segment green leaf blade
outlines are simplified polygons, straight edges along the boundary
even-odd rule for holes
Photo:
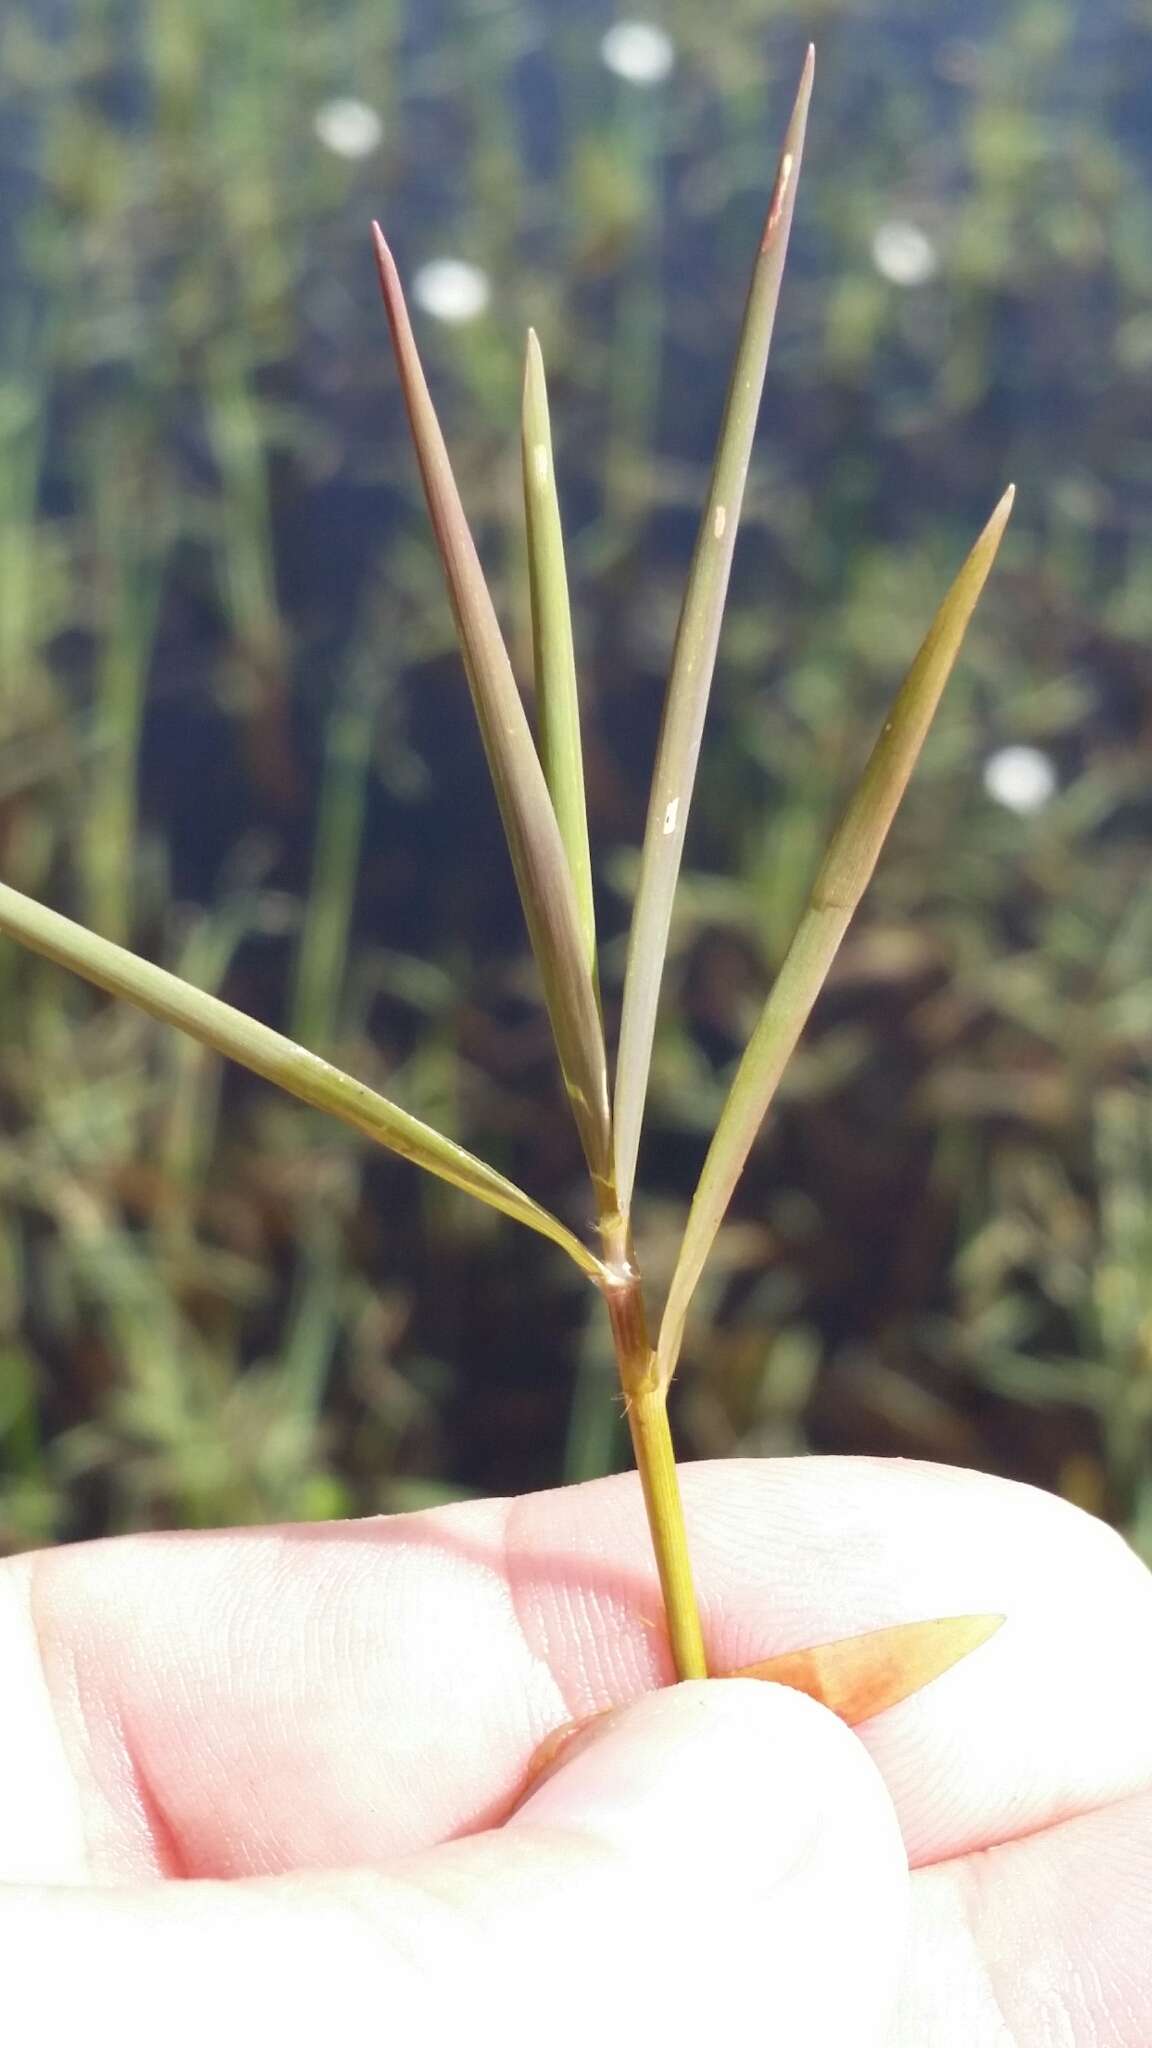
[[[521,424],[522,459],[541,760],[571,874],[589,970],[596,985],[595,917],[572,623],[544,367],[537,335],[528,331]]]
[[[814,72],[814,52],[810,46],[784,142],[768,215],[750,286],[711,477],[679,621],[651,791],[627,960],[614,1105],[615,1176],[621,1207],[626,1213],[631,1203],[662,976],[685,835],[743,497],[790,234]]]
[[[563,1075],[601,1211],[614,1210],[607,1070],[602,1025],[566,855],[546,783],[422,369],[396,266],[378,225],[374,233],[379,278],[428,507],[443,564],[467,678],[504,827]]]
[[[564,1249],[591,1279],[600,1276],[600,1262],[563,1224],[495,1170],[362,1083],[267,1026],[16,891],[0,883],[0,931],[34,951],[228,1057],[312,1107],[322,1110],[429,1172],[544,1235]]]
[[[908,673],[827,851],[796,933],[740,1065],[714,1134],[694,1197],[666,1305],[658,1342],[659,1373],[666,1384],[678,1361],[689,1305],[749,1152],[873,870],[994,561],[1012,507],[1014,488],[1009,486],[975,544],[940,607]]]

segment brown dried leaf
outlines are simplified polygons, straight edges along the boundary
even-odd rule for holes
[[[854,1726],[890,1708],[929,1684],[996,1634],[1006,1617],[999,1614],[978,1614],[902,1624],[787,1653],[748,1666],[728,1675],[767,1680],[802,1691]]]

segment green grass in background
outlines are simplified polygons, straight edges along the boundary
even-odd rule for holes
[[[456,326],[422,315],[420,337],[522,678],[531,673],[515,434],[524,325],[542,335],[574,590],[589,796],[609,1019],[618,1014],[623,932],[667,654],[779,115],[809,33],[819,40],[821,86],[688,847],[643,1160],[645,1264],[658,1277],[738,1052],[778,964],[837,808],[952,566],[1007,475],[1021,493],[1003,564],[882,865],[727,1224],[678,1397],[684,1451],[855,1449],[961,1459],[1058,1487],[1118,1521],[1152,1554],[1152,1191],[1149,631],[1151,627],[1152,173],[1140,92],[1152,30],[1122,9],[1021,0],[981,12],[878,4],[732,5],[721,37],[686,1],[652,10],[677,59],[663,83],[629,85],[601,61],[608,8],[258,4],[96,0],[54,13],[10,0],[0,48],[0,876],[294,1032],[477,1150],[578,1226],[579,1164],[552,1074],[375,301],[366,223],[380,214],[410,278],[437,258],[465,259],[494,284],[488,308]],[[597,1328],[561,1258],[5,945],[0,956],[0,1534],[6,1546],[130,1526],[358,1511],[605,1470],[622,1455]],[[1058,792],[1031,816],[994,801],[981,780],[992,758],[1023,744],[1052,762]],[[351,97],[380,116],[379,146],[344,158],[321,141],[316,116]]]

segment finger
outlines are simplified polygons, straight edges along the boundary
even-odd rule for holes
[[[850,2039],[859,2048],[887,2039],[907,1931],[907,1877],[896,1821],[877,1774],[854,1737],[823,1710],[796,1695],[748,1681],[677,1688],[644,1698],[596,1730],[502,1829],[408,1858],[391,1871],[299,1880],[169,1885],[85,1893],[49,1888],[0,1898],[6,2000],[22,2011],[51,1987],[55,2039],[82,2035],[93,2011],[115,2012],[123,2048],[151,2048],[160,2014],[166,2041],[276,2040],[294,2043],[342,2036],[442,2042],[493,2037],[509,2048],[615,2039],[673,2041],[762,2035],[801,2048]]]
[[[1041,1827],[1152,1784],[1152,1576],[1111,1528],[1049,1494],[968,1471],[900,1461],[806,1459],[687,1467],[682,1473],[695,1575],[700,1588],[711,1669],[728,1671],[785,1650],[932,1615],[1003,1612],[1008,1620],[993,1640],[934,1684],[860,1731],[885,1776],[915,1866]],[[579,1489],[516,1503],[508,1548],[509,1572],[526,1638],[552,1648],[573,1588],[592,1583],[603,1552],[626,1556],[643,1542],[642,1508],[624,1492],[611,1493],[599,1518],[588,1517]],[[576,1712],[633,1681],[636,1636],[626,1630],[627,1594],[616,1603],[617,1629],[601,1626],[577,1689]],[[538,1561],[547,1544],[565,1562],[566,1602]],[[663,1638],[652,1630],[646,1647],[649,1666],[660,1670]]]
[[[891,2048],[1002,2048],[1003,2042],[1066,2044],[1066,2048],[1146,2048],[1152,2036],[1152,1795],[1146,1794],[1068,1821],[1038,1835],[917,1873],[913,1883],[913,1942]]]
[[[254,1875],[375,1860],[483,1827],[507,1811],[537,1744],[556,1724],[629,1699],[668,1676],[658,1594],[638,1486],[633,1476],[510,1503],[486,1502],[391,1520],[218,1535],[136,1537],[16,1562],[0,1575],[0,1665],[33,1674],[0,1692],[0,1848],[12,1876]],[[905,1620],[962,1612],[1006,1611],[1007,1626],[971,1659],[863,1732],[891,1787],[914,1861],[946,1856],[1123,1795],[1152,1779],[1152,1579],[1106,1527],[1035,1490],[942,1468],[851,1460],[794,1460],[687,1467],[682,1479],[713,1670],[724,1671],[791,1648]],[[46,1681],[34,1678],[27,1584]],[[7,1585],[11,1650],[1,1631]]]

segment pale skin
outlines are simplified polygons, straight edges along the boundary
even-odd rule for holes
[[[668,1675],[638,1487],[632,1477],[559,1493],[347,1525],[125,1538],[0,1565],[0,1979],[12,2041],[234,2044],[339,2042],[687,2043],[702,2039],[922,2048],[1147,2048],[1152,2030],[1152,1578],[1108,1529],[1045,1495],[979,1476],[918,1465],[812,1460],[687,1467],[682,1478],[711,1666],[725,1670],[804,1644],[929,1615],[1004,1610],[1001,1634],[922,1694],[853,1733],[801,1696],[746,1680],[652,1691]],[[556,1725],[613,1706],[543,1779],[522,1797],[532,1752]]]

